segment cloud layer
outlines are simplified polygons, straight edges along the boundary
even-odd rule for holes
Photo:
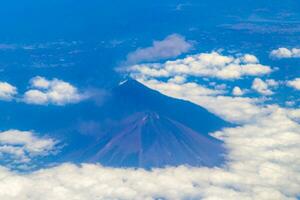
[[[9,130],[7,131],[0,132],[0,155],[2,162],[9,162],[13,161],[13,163],[27,163],[31,161],[31,159],[37,156],[44,156],[49,154],[53,151],[56,144],[55,140],[48,138],[43,138],[39,137],[34,133],[30,131]]]
[[[287,110],[277,107],[269,115],[253,123],[234,128],[229,128],[215,133],[214,135],[224,140],[229,151],[227,165],[222,168],[191,168],[186,166],[165,168],[148,171],[137,169],[120,169],[106,168],[98,165],[86,164],[79,166],[71,164],[64,164],[57,167],[42,170],[25,175],[16,174],[4,168],[0,169],[0,198],[7,200],[17,199],[24,200],[46,200],[50,199],[63,200],[67,199],[71,200],[84,199],[96,200],[101,199],[113,199],[132,200],[147,199],[151,200],[158,199],[170,199],[174,200],[197,199],[212,200],[216,199],[247,200],[269,200],[272,195],[272,200],[295,200],[300,193],[300,159],[299,155],[300,149],[300,125],[294,120],[300,116],[300,110]]]
[[[245,76],[259,76],[271,73],[272,70],[270,66],[260,64],[258,59],[253,55],[247,54],[240,56],[235,57],[229,56],[225,56],[217,52],[213,52],[211,53],[204,53],[188,56],[186,58],[173,61],[168,61],[162,64],[158,63],[146,64],[135,65],[128,67],[125,71],[129,72],[135,77],[142,75],[145,77],[170,77],[178,75],[179,76],[209,77],[227,80],[234,79],[238,79]]]

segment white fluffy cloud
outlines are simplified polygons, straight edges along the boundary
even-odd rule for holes
[[[17,88],[10,84],[6,82],[0,82],[0,100],[3,100],[8,101],[12,100],[17,93]]]
[[[296,79],[289,81],[287,83],[288,86],[292,87],[297,90],[300,90],[300,78],[296,78]]]
[[[271,79],[264,81],[263,80],[259,78],[255,78],[252,84],[252,89],[263,95],[270,95],[274,94],[273,91],[269,88],[271,87],[275,87],[279,84],[276,81]]]
[[[39,137],[34,133],[30,131],[8,130],[9,131],[0,132],[0,156],[3,161],[7,161],[12,160],[18,163],[25,163],[30,161],[32,157],[47,155],[52,152],[56,143],[53,139],[47,138],[43,138]]]
[[[300,49],[296,48],[288,49],[289,48],[285,48],[281,47],[283,48],[279,48],[271,51],[270,55],[271,57],[280,59],[285,58],[300,58]]]
[[[187,97],[190,99],[203,96],[212,96],[225,93],[224,92],[223,90],[208,89],[210,88],[205,87],[193,82],[189,82],[185,83],[177,80],[174,80],[174,78],[168,80],[168,82],[164,82],[153,79],[149,80],[139,80],[139,81],[153,89],[157,90],[169,96],[178,97]]]
[[[235,86],[232,91],[232,94],[235,96],[240,96],[244,95],[245,92],[239,87],[237,86]]]
[[[63,81],[58,79],[49,80],[43,77],[36,76],[38,77],[34,77],[31,81],[31,89],[25,92],[24,96],[23,101],[29,104],[33,104],[44,105],[48,104],[63,105],[71,103],[75,103],[80,101],[86,97],[84,95],[79,93],[78,89],[69,83]]]
[[[124,69],[136,78],[147,77],[164,77],[183,76],[206,77],[210,77],[222,79],[238,79],[244,76],[259,76],[271,73],[272,70],[270,66],[260,64],[258,59],[253,55],[247,54],[236,57],[228,56],[224,56],[217,52],[210,53],[203,53],[195,55],[187,56],[186,58],[173,61],[168,61],[162,64],[158,63],[134,65]]]
[[[192,47],[193,46],[191,42],[187,41],[186,40],[183,36],[176,34],[172,34],[165,38],[164,40],[160,41],[154,41],[151,47],[144,48],[140,48],[135,51],[128,54],[127,59],[127,63],[138,63],[142,61],[156,61],[160,59],[163,59],[176,57],[183,53],[185,53],[189,51]]]

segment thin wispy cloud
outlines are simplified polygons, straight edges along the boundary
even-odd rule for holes
[[[128,54],[126,62],[127,64],[131,64],[143,62],[157,61],[161,59],[165,59],[172,58],[176,57],[191,50],[193,46],[192,42],[187,40],[182,36],[178,34],[173,34],[168,36],[164,39],[159,41],[154,41],[151,47],[139,48],[136,50]]]

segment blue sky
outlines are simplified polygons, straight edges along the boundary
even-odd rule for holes
[[[108,199],[156,199],[161,197],[167,199],[269,199],[272,192],[274,199],[296,199],[300,194],[299,159],[300,134],[299,130],[300,52],[300,3],[294,0],[230,1],[135,1],[84,1],[55,0],[46,2],[32,0],[24,2],[12,1],[2,2],[0,8],[0,154],[4,160],[0,172],[0,199]],[[13,171],[16,166],[23,169],[34,169],[39,161],[58,154],[64,146],[64,139],[70,136],[77,126],[80,116],[73,117],[79,110],[96,109],[105,97],[106,91],[129,77],[134,78],[153,89],[169,96],[187,100],[204,107],[216,115],[240,126],[222,130],[212,134],[223,141],[229,152],[226,165],[216,169],[184,167],[160,169],[149,172],[142,170],[105,168],[99,165],[87,164],[80,166],[68,163],[23,175]],[[93,120],[87,111],[82,115]],[[12,191],[15,186],[19,190],[12,192],[3,191]],[[70,183],[76,179],[76,186]]]

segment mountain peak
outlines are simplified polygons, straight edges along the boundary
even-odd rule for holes
[[[72,150],[77,149],[70,153],[71,160],[76,159],[80,162],[99,162],[104,165],[108,166],[127,167],[141,167],[148,168],[155,167],[174,166],[185,164],[196,166],[214,166],[220,164],[224,150],[221,142],[208,134],[230,125],[225,121],[200,106],[190,102],[166,96],[157,91],[151,89],[139,82],[133,79],[128,79],[120,84],[111,91],[111,94],[104,104],[96,109],[90,109],[88,113],[93,113],[96,118],[92,120],[102,126],[87,137],[83,135],[78,141],[83,148],[78,148],[78,143],[74,143]]]
[[[202,107],[191,102],[167,96],[163,94],[144,85],[136,80],[132,79],[128,79],[124,81],[117,87],[112,91],[112,106],[116,112],[116,115],[120,114],[120,111],[126,111],[126,115],[128,114],[132,114],[136,112],[142,112],[149,111],[164,115],[176,119],[180,122],[187,125],[195,130],[205,134],[216,131],[225,126],[230,126],[230,124]],[[121,106],[117,110],[117,105]]]
[[[118,86],[118,88],[127,89],[132,90],[143,89],[147,90],[146,89],[150,90],[150,88],[149,88],[138,81],[134,79],[130,78],[128,79],[127,79],[123,81],[120,82]]]
[[[136,80],[132,78],[128,78],[126,79],[125,79],[121,81],[120,81],[119,85],[121,85],[126,84],[124,85],[132,83],[138,84],[142,84],[140,83]]]

